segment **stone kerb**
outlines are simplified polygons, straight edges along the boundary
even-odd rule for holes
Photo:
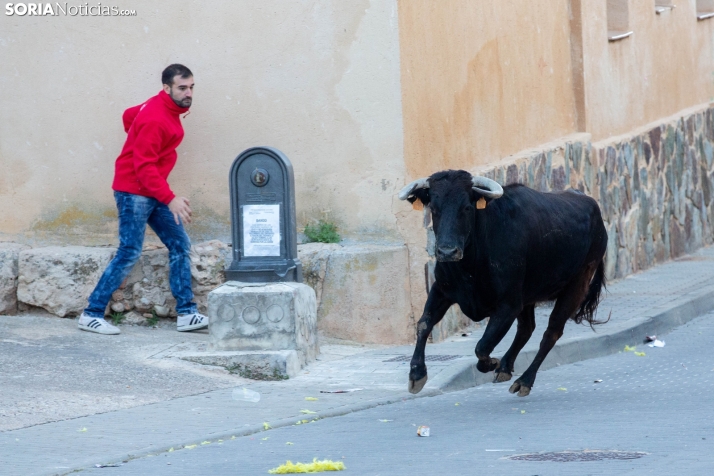
[[[20,252],[18,265],[19,273],[17,295],[19,301],[30,305],[43,308],[52,313],[61,317],[80,314],[87,304],[87,297],[98,281],[101,274],[115,253],[115,248],[70,247],[50,247],[25,250]]]
[[[9,315],[16,314],[18,309],[17,303],[18,267],[19,256],[20,252],[29,248],[29,246],[15,243],[0,243],[0,315]]]

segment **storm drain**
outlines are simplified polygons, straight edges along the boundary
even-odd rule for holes
[[[505,457],[507,459],[521,461],[537,461],[560,462],[585,462],[609,460],[627,460],[638,459],[648,454],[641,452],[608,451],[590,450],[584,451],[575,451],[553,452],[539,453],[516,455]]]
[[[459,355],[428,355],[424,358],[426,362],[442,361],[449,361],[463,357]],[[382,362],[407,362],[411,361],[412,356],[405,355],[401,355],[384,361]]]

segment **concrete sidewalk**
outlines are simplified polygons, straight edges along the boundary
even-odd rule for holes
[[[188,446],[205,444],[262,431],[266,428],[309,423],[310,421],[413,398],[406,390],[411,346],[372,348],[324,345],[322,359],[306,368],[297,378],[280,382],[254,382],[241,379],[227,380],[220,386],[243,385],[261,394],[261,401],[254,403],[233,400],[231,387],[118,410],[0,432],[0,473],[5,474],[66,474],[74,470]],[[621,351],[624,346],[640,343],[645,334],[661,334],[714,308],[714,248],[706,248],[693,255],[660,266],[612,284],[600,307],[601,319],[611,312],[611,321],[593,331],[583,325],[567,324],[563,337],[544,363],[542,369]],[[481,327],[466,337],[454,337],[442,343],[427,345],[429,382],[417,398],[490,382],[493,375],[476,372],[473,351],[482,331]],[[158,352],[146,352],[145,361],[174,362],[180,353],[202,343],[205,335],[193,335],[189,342],[175,343]],[[538,329],[516,362],[516,373],[522,372],[535,354],[548,314],[548,308],[538,308],[536,315]],[[499,357],[509,346],[513,336],[513,329],[493,354]],[[361,390],[337,394],[320,392],[361,388]],[[57,371],[55,381],[62,381],[63,373]],[[539,392],[537,380],[532,392]]]

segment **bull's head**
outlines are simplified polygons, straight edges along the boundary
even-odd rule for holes
[[[400,191],[398,196],[400,200],[407,200],[412,203],[419,199],[431,213],[436,241],[436,257],[438,261],[458,261],[462,259],[466,244],[475,224],[477,203],[482,199],[488,202],[503,196],[503,188],[496,182],[485,177],[473,176],[469,172],[448,170],[436,173],[427,178],[422,178],[408,184]]]

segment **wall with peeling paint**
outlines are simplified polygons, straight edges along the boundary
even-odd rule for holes
[[[583,74],[585,87],[584,98],[585,130],[591,133],[595,141],[622,134],[693,106],[714,100],[714,19],[697,21],[696,0],[676,1],[676,8],[656,14],[652,0],[628,0],[628,30],[633,32],[631,36],[614,42],[607,42],[607,19],[606,2],[581,0],[571,0],[572,4],[581,4],[579,19],[582,25]]]
[[[405,138],[405,160],[411,177],[424,176],[445,168],[472,168],[575,131],[574,102],[570,64],[568,1],[536,0],[520,0],[508,2],[457,0],[435,2],[428,0],[399,1],[400,40]]]
[[[627,0],[631,36],[618,41],[608,42],[607,2],[579,0],[515,0],[510,2],[457,0],[411,0],[399,2],[400,37],[406,166],[411,179],[447,168],[471,169],[575,132],[590,132],[595,141],[621,134],[714,99],[714,20],[697,21],[695,0],[678,1],[676,8],[656,14],[653,0]]]
[[[286,2],[279,0],[202,2],[186,0],[146,2],[116,1],[118,7],[136,9],[136,17],[0,17],[0,87],[4,93],[0,120],[0,239],[7,240],[85,244],[114,243],[116,230],[115,208],[111,191],[114,161],[125,139],[121,121],[122,111],[159,92],[161,70],[173,61],[188,65],[195,75],[194,105],[184,123],[186,136],[178,151],[180,159],[169,180],[174,192],[191,198],[195,220],[188,231],[195,240],[218,238],[230,241],[228,174],[231,163],[243,149],[261,144],[280,148],[293,162],[296,174],[299,225],[328,216],[351,235],[396,240],[396,224],[391,209],[395,189],[404,177],[397,10],[396,0]]]
[[[394,192],[404,181],[445,168],[472,169],[578,131],[589,132],[595,141],[616,135],[709,100],[714,93],[714,20],[696,22],[695,1],[683,1],[673,10],[656,16],[651,0],[629,0],[629,26],[635,34],[619,42],[607,42],[606,2],[519,0],[509,2],[457,0],[382,0],[291,2],[221,1],[207,6],[198,1],[163,1],[144,6],[119,1],[119,7],[137,9],[136,17],[0,17],[0,83],[4,96],[0,128],[0,238],[92,244],[114,242],[116,225],[111,188],[114,161],[124,139],[120,118],[123,110],[158,92],[160,70],[170,62],[183,62],[194,70],[197,84],[193,109],[185,121],[186,137],[179,150],[180,160],[169,181],[177,193],[191,198],[197,219],[189,231],[195,239],[229,238],[227,170],[237,153],[253,145],[271,145],[284,151],[295,164],[299,225],[325,217],[337,222],[346,237],[404,241],[412,228],[403,221],[401,204],[394,203]]]

